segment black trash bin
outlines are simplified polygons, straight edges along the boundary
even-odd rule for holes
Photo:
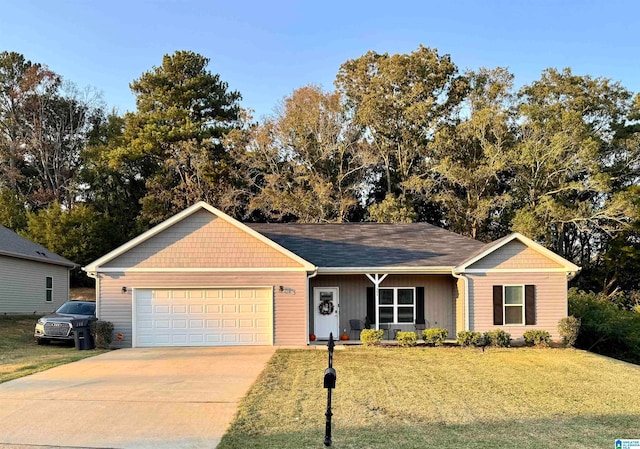
[[[79,350],[89,350],[95,347],[90,331],[90,325],[91,321],[87,319],[81,319],[77,320],[72,320],[71,323],[74,334],[75,349]]]

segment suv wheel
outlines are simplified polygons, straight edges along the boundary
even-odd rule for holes
[[[51,342],[50,341],[49,339],[37,338],[36,337],[37,344],[40,345],[47,345]]]

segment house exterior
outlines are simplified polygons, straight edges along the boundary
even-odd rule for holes
[[[0,225],[0,314],[44,314],[55,310],[69,298],[69,282],[70,270],[77,265],[60,256]]]
[[[387,338],[393,338],[392,332],[427,327],[445,327],[451,336],[462,330],[485,331],[501,327],[517,339],[527,329],[544,329],[558,339],[557,320],[567,316],[567,279],[580,268],[516,232],[488,245],[425,223],[401,224],[355,223],[331,224],[243,224],[201,201],[83,268],[96,281],[97,317],[114,323],[115,332],[123,335],[121,346],[308,345],[310,333],[320,339],[350,331],[350,320],[369,321],[372,327],[386,329]]]

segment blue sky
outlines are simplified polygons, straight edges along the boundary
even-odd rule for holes
[[[23,53],[29,60],[42,63],[82,87],[89,85],[101,90],[106,104],[122,112],[135,109],[135,100],[128,87],[131,81],[161,62],[162,55],[179,50],[192,50],[211,58],[210,69],[243,95],[243,105],[254,109],[258,118],[273,111],[278,102],[298,87],[312,83],[331,89],[340,64],[372,50],[382,53],[408,53],[423,44],[449,54],[460,69],[505,66],[515,74],[517,86],[536,80],[544,68],[571,66],[575,73],[612,78],[634,92],[640,92],[640,70],[638,22],[640,2],[632,1],[491,0],[425,1],[262,1],[258,2],[141,0],[117,1],[62,0],[48,1],[8,0],[0,8],[0,49]]]

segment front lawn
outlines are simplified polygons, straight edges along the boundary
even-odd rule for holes
[[[104,350],[76,351],[73,345],[67,345],[54,342],[50,345],[37,346],[33,334],[37,317],[31,316],[0,316],[0,383],[57,366],[75,361],[104,352]]]
[[[424,447],[453,448],[613,448],[615,438],[640,438],[640,367],[581,351],[558,349],[537,349],[521,348],[480,350],[456,348],[377,348],[349,347],[334,354],[334,366],[337,371],[337,387],[334,393],[333,448],[415,448]],[[218,448],[322,448],[327,391],[322,388],[322,375],[327,363],[326,350],[279,350],[241,404],[238,414]]]

